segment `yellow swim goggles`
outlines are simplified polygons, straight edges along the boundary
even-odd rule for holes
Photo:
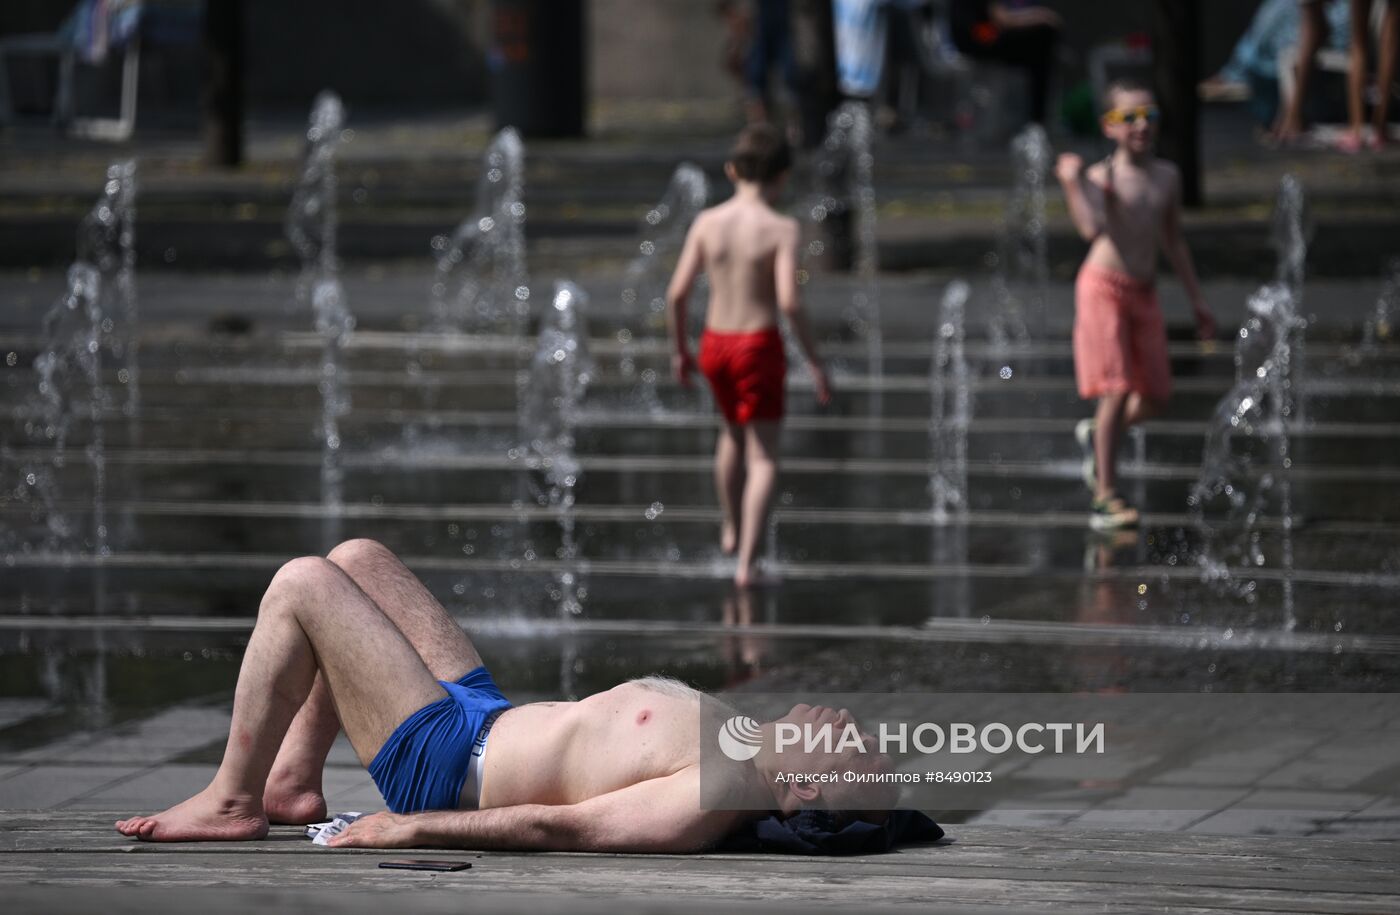
[[[1108,110],[1103,116],[1104,122],[1111,125],[1123,124],[1132,125],[1140,119],[1149,124],[1156,124],[1160,118],[1160,109],[1154,105],[1144,105],[1130,108],[1116,108]]]

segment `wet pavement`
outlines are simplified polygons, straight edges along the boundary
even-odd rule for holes
[[[710,483],[713,422],[707,398],[669,384],[659,342],[635,347],[638,371],[657,371],[659,413],[639,407],[634,383],[622,381],[609,305],[595,312],[589,336],[599,375],[577,419],[576,557],[566,553],[558,510],[540,502],[544,474],[520,453],[514,406],[527,349],[506,338],[449,339],[409,335],[389,320],[355,338],[347,353],[353,411],[341,421],[344,507],[335,514],[341,536],[373,536],[401,553],[470,632],[516,701],[581,695],[642,673],[668,673],[711,690],[1391,692],[1400,673],[1400,503],[1394,491],[1400,351],[1359,342],[1379,281],[1334,283],[1312,329],[1300,396],[1306,418],[1291,435],[1293,518],[1264,514],[1243,547],[1240,532],[1193,518],[1185,498],[1198,472],[1208,415],[1235,378],[1229,345],[1172,344],[1178,392],[1168,413],[1127,444],[1124,489],[1145,511],[1142,531],[1108,536],[1089,532],[1073,423],[1088,412],[1075,395],[1063,314],[1038,345],[997,350],[970,321],[972,417],[966,435],[969,513],[956,524],[933,517],[929,492],[930,337],[940,284],[927,279],[888,286],[884,375],[866,373],[863,345],[842,337],[843,284],[813,290],[813,308],[836,367],[837,403],[820,411],[794,372],[781,487],[769,539],[783,588],[738,595],[715,542],[719,517]],[[100,420],[111,554],[100,559],[41,548],[10,550],[0,581],[0,808],[133,810],[166,804],[200,785],[219,757],[239,655],[263,586],[286,558],[323,549],[328,513],[321,503],[319,343],[272,293],[246,307],[254,321],[246,334],[208,334],[200,324],[223,308],[199,301],[182,323],[178,297],[163,287],[141,345],[142,412],[136,422],[110,408]],[[985,811],[973,822],[1034,827],[1123,827],[1209,833],[1400,837],[1395,769],[1358,771],[1306,744],[1243,750],[1221,771],[1154,772],[1059,809]],[[91,530],[94,426],[81,420],[70,431],[59,506],[77,530]],[[342,743],[328,769],[332,807],[377,808],[373,786]],[[27,372],[7,368],[3,390],[6,441],[19,441]],[[1206,575],[1205,551],[1254,550],[1264,561],[1220,579]],[[1211,809],[1173,811],[1169,795],[1183,786],[1216,790]],[[401,296],[366,299],[368,315],[410,311],[408,283]],[[560,613],[561,575],[575,574],[582,614]],[[6,336],[19,367],[33,358],[33,335]],[[24,510],[8,506],[2,521],[11,532],[25,527]],[[1214,289],[1228,320],[1232,286]],[[192,297],[203,287],[195,275],[179,288]],[[606,279],[594,299],[610,301]]]

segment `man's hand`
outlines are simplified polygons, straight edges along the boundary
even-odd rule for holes
[[[329,847],[396,848],[412,848],[420,841],[411,816],[386,812],[379,812],[356,820],[342,832],[328,841]]]
[[[693,385],[691,374],[695,371],[695,363],[689,351],[684,350],[672,355],[672,370],[676,379],[683,388],[690,389]]]
[[[824,368],[819,363],[809,363],[809,369],[813,383],[816,399],[819,405],[824,407],[830,404],[831,398],[830,384]]]
[[[1217,327],[1214,317],[1204,303],[1197,303],[1194,308],[1195,317],[1197,325],[1197,338],[1201,340],[1211,340],[1215,338]]]
[[[1083,158],[1075,153],[1063,153],[1058,156],[1055,168],[1056,177],[1063,185],[1070,185],[1077,182],[1084,166]]]

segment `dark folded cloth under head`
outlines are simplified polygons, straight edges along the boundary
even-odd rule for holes
[[[930,818],[921,812],[912,810],[893,810],[884,824],[879,825],[857,820],[838,829],[838,818],[829,810],[805,809],[785,819],[774,816],[755,821],[726,840],[721,849],[731,851],[753,851],[813,855],[857,855],[889,852],[898,844],[936,841],[944,836],[944,831]]]

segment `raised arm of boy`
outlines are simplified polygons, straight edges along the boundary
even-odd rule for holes
[[[1072,153],[1065,153],[1058,156],[1055,171],[1064,191],[1070,217],[1076,229],[1085,241],[1092,242],[1105,231],[1101,203],[1102,193],[1092,186],[1086,174],[1082,157]]]
[[[668,329],[672,350],[671,360],[673,374],[682,387],[690,388],[695,365],[686,336],[687,310],[690,294],[703,266],[703,252],[698,229],[703,213],[692,225],[688,233],[674,273],[667,291],[667,317]]]
[[[1175,166],[1168,163],[1161,163],[1161,167],[1168,169],[1170,201],[1165,209],[1164,222],[1160,236],[1161,248],[1187,293],[1197,325],[1198,339],[1207,340],[1214,338],[1216,330],[1215,320],[1203,297],[1191,254],[1181,229],[1181,183],[1179,173]]]
[[[807,361],[818,403],[825,406],[831,399],[829,380],[818,354],[802,304],[798,281],[800,228],[796,220],[791,220],[777,248],[774,265],[776,293],[778,308],[787,320]]]

